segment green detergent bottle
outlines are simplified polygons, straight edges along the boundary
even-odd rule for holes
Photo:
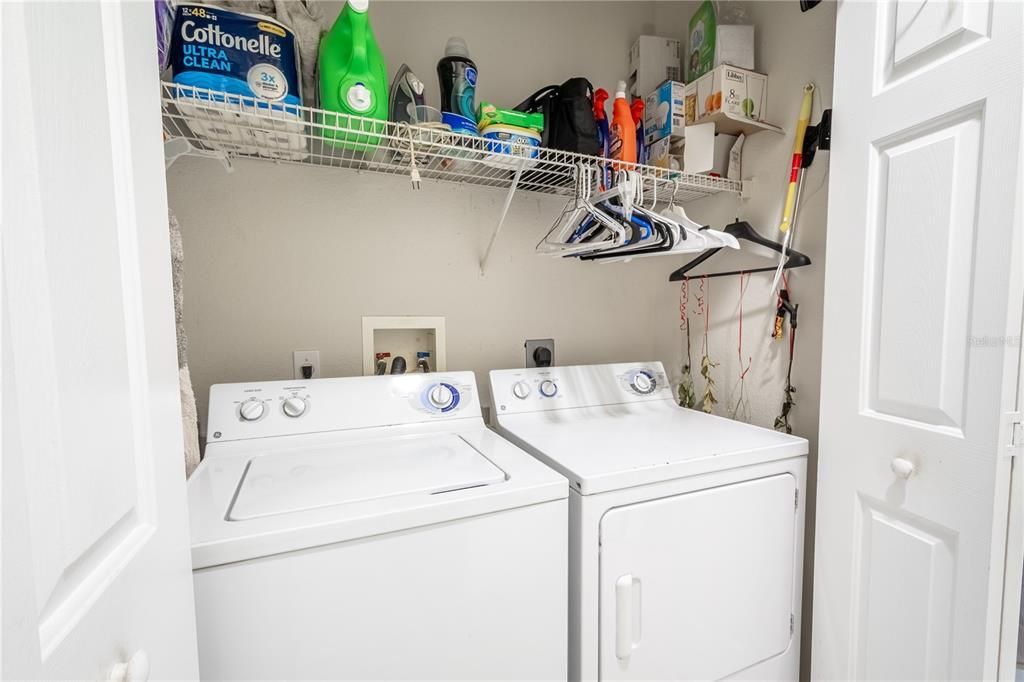
[[[320,41],[319,66],[320,108],[340,115],[323,114],[321,122],[324,126],[320,132],[328,143],[348,149],[362,149],[379,144],[380,138],[370,133],[382,133],[389,110],[386,65],[371,28],[368,16],[368,0],[348,0],[331,29]],[[380,124],[347,118],[351,116],[381,120]]]

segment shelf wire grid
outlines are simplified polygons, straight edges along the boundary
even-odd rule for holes
[[[164,140],[185,139],[195,151],[228,159],[256,158],[289,164],[343,168],[412,177],[413,165],[422,179],[506,189],[512,187],[516,170],[521,170],[517,190],[570,197],[575,193],[578,167],[604,169],[612,162],[603,158],[545,148],[531,148],[455,133],[436,125],[417,126],[356,116],[166,82],[161,84]],[[645,196],[654,191],[658,202],[685,202],[723,192],[739,194],[743,185],[738,181],[635,164],[616,163],[616,168],[638,171],[643,181]]]

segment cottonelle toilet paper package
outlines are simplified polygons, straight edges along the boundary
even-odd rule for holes
[[[178,4],[170,58],[173,82],[182,87],[174,89],[178,105],[196,136],[212,149],[245,154],[260,154],[274,158],[301,160],[307,156],[302,117],[298,108],[302,103],[299,57],[293,32],[275,19],[262,15],[241,13],[201,4]]]

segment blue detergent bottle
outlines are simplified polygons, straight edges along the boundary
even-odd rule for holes
[[[475,95],[478,74],[476,65],[470,58],[467,44],[463,38],[453,37],[448,40],[445,50],[445,56],[438,62],[437,70],[441,94],[442,121],[450,126],[454,132],[466,135],[477,135]]]

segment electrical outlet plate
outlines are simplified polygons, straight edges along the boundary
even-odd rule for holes
[[[302,373],[302,366],[311,365],[313,369],[312,378],[321,378],[319,350],[306,350],[304,351],[293,351],[293,378],[299,380],[305,379]]]
[[[551,353],[551,365],[555,366],[554,339],[530,339],[525,341],[526,368],[538,367],[533,357],[536,349],[541,348],[547,348]]]

